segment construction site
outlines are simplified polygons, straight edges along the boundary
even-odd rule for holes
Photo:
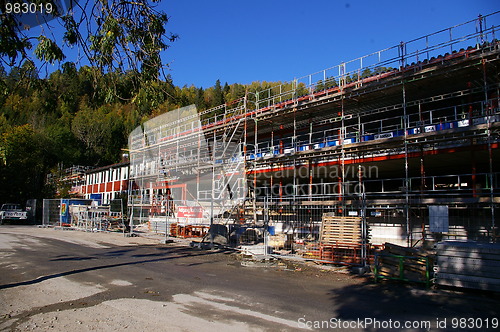
[[[369,264],[374,251],[387,243],[408,248],[415,248],[447,240],[465,240],[490,243],[498,240],[499,191],[500,67],[500,44],[497,39],[500,13],[494,13],[364,56],[266,90],[248,91],[243,98],[202,112],[193,105],[158,116],[135,129],[129,137],[130,161],[130,178],[128,208],[131,226],[148,223],[150,230],[170,236],[202,237],[206,241],[229,245],[260,244],[264,255],[271,246],[274,251],[339,264]]]

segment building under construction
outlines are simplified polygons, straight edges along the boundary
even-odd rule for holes
[[[499,193],[499,137],[500,44],[497,40],[500,14],[496,13],[397,45],[263,91],[248,91],[243,99],[201,112],[192,106],[164,114],[145,123],[130,135],[130,192],[128,205],[133,222],[149,222],[159,232],[169,231],[174,224],[202,228],[212,224],[224,224],[228,241],[247,241],[249,229],[256,237],[263,231],[283,238],[286,246],[300,246],[306,243],[354,248],[391,242],[411,247],[428,239],[473,239],[494,242],[497,236]]]

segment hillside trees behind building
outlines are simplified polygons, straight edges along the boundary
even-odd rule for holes
[[[100,74],[97,68],[86,66],[78,68],[72,62],[66,62],[45,78],[41,78],[33,64],[29,61],[8,70],[0,65],[0,182],[10,184],[0,189],[0,201],[23,201],[28,198],[45,198],[53,196],[53,189],[44,186],[46,175],[61,168],[76,165],[101,166],[119,162],[126,146],[129,133],[141,123],[160,114],[194,103],[200,111],[242,98],[247,91],[263,90],[281,83],[257,82],[250,84],[222,84],[218,79],[212,87],[176,86],[170,77],[143,86],[133,83],[138,78],[135,71]],[[115,91],[111,94],[107,90],[111,85]]]

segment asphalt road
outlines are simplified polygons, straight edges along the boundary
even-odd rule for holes
[[[201,331],[284,331],[312,329],[362,331],[387,330],[402,330],[409,331],[442,330],[456,331],[469,329],[483,332],[488,326],[492,331],[500,318],[500,300],[497,295],[474,292],[460,292],[449,290],[427,290],[419,286],[389,283],[375,284],[369,279],[293,263],[264,266],[243,263],[233,252],[195,250],[180,244],[160,245],[157,239],[125,238],[119,234],[99,234],[5,225],[0,227],[0,331],[7,331]]]

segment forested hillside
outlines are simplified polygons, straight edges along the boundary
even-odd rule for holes
[[[168,67],[168,49],[179,36],[166,28],[169,18],[158,0],[139,0],[131,2],[113,0],[81,1],[71,3],[65,11],[58,7],[51,15],[41,17],[17,15],[11,11],[2,12],[0,19],[0,204],[8,201],[23,203],[28,198],[52,198],[56,190],[46,184],[47,175],[74,165],[101,166],[118,162],[127,143],[128,134],[141,123],[160,114],[194,103],[200,111],[231,102],[246,95],[250,102],[260,91],[276,87],[258,97],[266,98],[270,95],[292,90],[295,96],[310,92],[301,84],[283,84],[279,82],[254,82],[250,84],[223,84],[218,79],[212,87],[205,89],[193,86],[178,87],[166,73]],[[338,83],[330,77],[324,82],[318,81],[315,88],[319,90],[334,86]],[[38,25],[44,26],[38,35],[29,29]],[[58,70],[48,72],[48,66],[57,66]],[[52,1],[43,8],[54,9]],[[360,77],[370,76],[369,71],[361,73]],[[354,78],[346,76],[346,81],[357,79],[357,72]],[[288,94],[282,98],[292,98]],[[78,56],[73,52],[78,49]]]
[[[130,132],[142,122],[162,113],[195,103],[200,111],[243,97],[246,91],[257,91],[280,83],[255,82],[249,85],[234,84],[230,85],[216,81],[213,87],[205,89],[192,86],[177,87],[171,79],[144,84],[135,72],[101,74],[95,67],[77,67],[71,62],[66,63],[45,78],[40,78],[37,69],[28,60],[20,67],[14,67],[8,70],[0,66],[0,182],[5,185],[0,186],[0,201],[24,201],[29,198],[47,198],[53,196],[55,190],[45,185],[46,175],[63,167],[78,165],[101,166],[121,161],[122,149],[127,147],[127,139]]]

